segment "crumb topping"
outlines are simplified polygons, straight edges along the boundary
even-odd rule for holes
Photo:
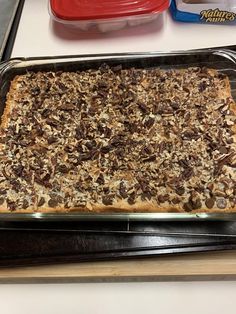
[[[123,69],[119,66],[111,68],[105,65],[96,70],[90,70],[78,72],[60,72],[30,73],[18,76],[7,98],[10,105],[10,113],[1,129],[0,172],[0,205],[12,211],[20,209],[32,209],[36,211],[45,208],[70,210],[75,208],[93,211],[94,204],[108,208],[120,208],[130,206],[134,209],[137,204],[146,203],[158,210],[163,207],[167,211],[177,211],[224,210],[236,207],[235,105],[230,94],[227,77],[213,70],[205,68],[193,68],[177,70],[145,69]]]

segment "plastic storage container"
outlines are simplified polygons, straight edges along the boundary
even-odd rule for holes
[[[105,32],[122,29],[127,26],[133,26],[153,21],[164,11],[170,6],[170,0],[92,0],[49,0],[49,10],[52,18],[56,21],[68,26],[74,27],[84,31],[93,30],[97,30],[101,32]]]

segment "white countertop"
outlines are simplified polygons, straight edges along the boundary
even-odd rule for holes
[[[48,0],[25,0],[25,4],[12,55],[17,57],[22,56],[35,56],[56,55],[77,54],[115,52],[130,52],[163,51],[204,48],[231,45],[236,45],[236,28],[233,26],[204,25],[179,23],[172,21],[170,14],[165,14],[160,20],[153,23],[100,35],[72,32],[65,29],[63,25],[57,25],[50,20],[47,6]]]
[[[234,299],[236,292],[236,281],[231,282],[177,282],[127,283],[51,284],[22,284],[0,285],[0,310],[2,314],[61,313],[105,314],[128,313],[142,314],[146,312],[150,314],[154,313],[169,314],[210,314],[235,313],[234,304]],[[213,47],[227,45],[236,45],[236,28],[231,26],[192,25],[173,22],[168,14],[164,15],[163,19],[158,23],[107,34],[86,36],[85,34],[77,34],[66,31],[63,27],[53,24],[50,20],[47,9],[47,0],[26,0],[12,55],[13,57],[95,53],[111,52],[163,51]]]
[[[148,283],[104,283],[62,284],[8,285],[0,285],[0,301],[2,314],[108,314],[142,314],[146,313],[151,314],[225,314],[235,314],[235,304],[236,282],[150,282]]]

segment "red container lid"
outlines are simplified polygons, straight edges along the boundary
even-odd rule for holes
[[[169,6],[169,0],[68,0],[50,0],[51,9],[53,14],[58,18],[65,20],[85,20],[104,19],[117,18],[127,16],[132,16],[144,14],[150,14],[165,11]]]

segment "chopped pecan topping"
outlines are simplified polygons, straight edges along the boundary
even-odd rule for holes
[[[30,209],[42,210],[43,205],[52,209],[61,208],[91,208],[91,204],[115,207],[117,202],[122,202],[128,206],[141,202],[148,202],[156,207],[165,206],[167,211],[181,209],[188,212],[202,210],[226,209],[235,205],[236,183],[235,104],[228,91],[227,77],[214,70],[203,68],[194,68],[175,70],[124,68],[118,65],[111,68],[104,64],[100,68],[73,72],[42,72],[19,75],[16,79],[17,87],[11,95],[13,100],[12,111],[7,127],[1,129],[0,174],[0,205],[6,203],[9,210]]]

